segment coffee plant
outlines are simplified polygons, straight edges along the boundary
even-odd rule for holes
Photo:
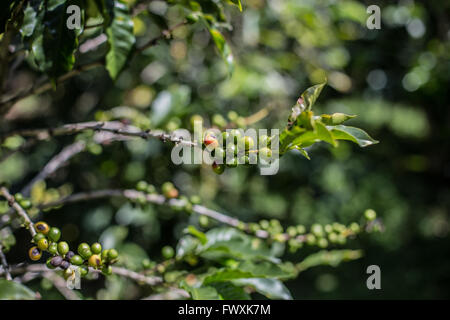
[[[225,35],[232,27],[228,20],[230,16],[243,14],[246,5],[240,1],[205,0],[201,1],[173,0],[168,2],[107,0],[17,0],[1,2],[0,33],[0,113],[3,117],[0,133],[1,151],[0,164],[20,152],[35,160],[32,172],[19,179],[3,179],[1,188],[0,255],[1,261],[0,298],[33,299],[38,295],[27,287],[27,283],[39,277],[45,280],[41,286],[56,288],[67,300],[84,298],[80,291],[67,288],[66,284],[81,276],[81,288],[104,277],[107,288],[102,290],[106,298],[112,282],[106,282],[108,277],[131,279],[141,289],[134,297],[164,299],[250,299],[256,292],[270,299],[293,299],[284,283],[312,267],[323,265],[333,266],[361,257],[362,250],[345,249],[346,244],[363,233],[383,230],[374,210],[368,209],[355,222],[302,225],[286,225],[276,218],[253,221],[237,218],[220,210],[220,206],[203,203],[201,198],[192,192],[185,194],[181,185],[175,181],[157,183],[144,179],[133,185],[113,183],[113,188],[74,189],[69,181],[58,186],[52,183],[58,172],[85,150],[93,156],[90,160],[102,159],[102,172],[118,171],[113,159],[106,159],[102,154],[110,148],[123,148],[128,143],[139,140],[149,143],[156,141],[172,147],[196,148],[213,157],[212,171],[219,175],[242,166],[244,171],[276,162],[290,152],[298,152],[311,162],[308,150],[322,141],[336,148],[342,139],[364,147],[378,143],[362,129],[344,124],[356,116],[343,113],[321,114],[313,108],[326,84],[326,80],[305,90],[290,109],[288,105],[276,111],[286,117],[277,135],[270,134],[253,137],[245,133],[273,110],[263,109],[249,118],[230,110],[226,118],[222,114],[204,115],[186,113],[165,122],[157,121],[137,108],[120,107],[89,112],[76,123],[64,124],[65,115],[43,127],[16,124],[9,116],[17,103],[34,96],[45,95],[71,89],[66,84],[78,77],[94,79],[98,73],[107,72],[111,83],[124,82],[124,70],[141,66],[132,65],[144,56],[148,65],[150,56],[147,52],[174,40],[178,31],[195,39],[197,33],[206,32],[221,61],[207,67],[223,70],[226,78],[232,76],[236,64],[234,55]],[[82,240],[91,242],[75,243],[73,236],[65,241],[65,229],[50,224],[51,211],[59,211],[62,216],[66,208],[81,202],[109,201],[115,206],[122,201],[130,202],[124,214],[132,215],[154,207],[178,216],[185,223],[176,243],[163,245],[156,257],[145,257],[147,248],[140,244],[133,244],[131,249],[117,247],[106,237]],[[37,79],[28,87],[16,88],[11,81],[15,73],[24,68],[32,69]],[[36,144],[52,157],[44,164],[32,154]],[[67,144],[58,153],[41,145],[54,144],[55,138]],[[179,131],[183,126],[192,132],[199,127],[201,133],[188,140]],[[288,259],[301,249],[309,253],[301,261]],[[28,258],[12,265],[8,262],[7,255]],[[146,24],[160,33],[150,38],[145,32]],[[127,238],[119,227],[113,231],[116,237]],[[170,22],[160,12],[171,9]],[[89,175],[93,186],[103,184],[94,182],[96,172]],[[21,254],[16,248],[24,247],[25,240],[27,254]],[[163,45],[164,55],[176,54]],[[26,229],[29,234],[21,233],[19,229]],[[76,180],[78,175],[72,172],[71,177]],[[144,99],[147,93],[143,91],[140,97]]]

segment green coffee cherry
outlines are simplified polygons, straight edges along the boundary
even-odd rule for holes
[[[61,231],[57,228],[53,227],[49,229],[48,236],[51,241],[55,242],[59,241],[59,240],[61,236]]]
[[[238,159],[236,158],[231,159],[227,160],[226,165],[231,168],[233,168],[237,167],[238,163]]]
[[[190,197],[190,202],[195,205],[197,205],[201,203],[201,199],[200,196],[196,195],[194,195]]]
[[[81,251],[88,250],[90,250],[90,248],[89,244],[85,243],[81,243],[78,247],[78,249],[77,250],[80,255]]]
[[[95,243],[91,245],[91,249],[92,253],[96,254],[100,254],[102,250],[102,247],[100,243]]]
[[[237,143],[241,137],[242,135],[240,130],[236,129],[231,129],[229,133],[231,137],[233,137],[235,143]]]
[[[145,181],[140,181],[136,184],[136,188],[138,191],[142,191],[142,192],[146,191],[146,190],[148,186],[147,182]]]
[[[151,184],[147,186],[146,191],[147,193],[152,194],[156,192],[156,189],[154,185]]]
[[[318,237],[322,237],[324,234],[322,225],[317,224],[313,224],[311,227],[311,231],[314,235]]]
[[[59,254],[63,256],[68,252],[69,252],[69,246],[67,242],[63,241],[61,242],[59,242],[57,246],[58,252]]]
[[[70,262],[75,265],[79,265],[83,264],[84,260],[83,259],[80,255],[75,255],[71,257]]]
[[[321,238],[317,241],[319,242],[317,243],[320,248],[326,248],[328,246],[328,242],[327,239],[323,238]]]
[[[306,237],[306,243],[309,245],[314,245],[316,242],[316,237],[312,234],[308,234]]]
[[[66,280],[73,276],[74,274],[74,270],[71,269],[73,268],[68,268],[64,271],[63,276],[65,280]]]
[[[103,250],[101,254],[101,255],[102,260],[106,260],[104,261],[108,260],[108,256],[109,250],[107,249],[105,250]]]
[[[254,145],[254,141],[252,137],[249,136],[245,136],[240,139],[239,146],[246,150],[248,150],[252,149]]]
[[[235,144],[231,143],[227,145],[226,150],[226,155],[227,157],[236,156],[238,153],[238,148]]]
[[[16,193],[14,197],[17,202],[19,202],[23,200],[24,198],[22,194],[20,193]]]
[[[269,148],[265,147],[260,149],[259,149],[258,153],[259,157],[263,160],[269,160],[272,156],[272,150]]]
[[[351,223],[349,227],[352,232],[355,233],[355,234],[360,232],[360,227],[358,223],[354,222],[352,223]]]
[[[115,249],[109,249],[108,254],[108,258],[111,260],[117,259],[119,255],[117,250]]]
[[[84,249],[80,251],[78,251],[78,252],[80,256],[84,259],[89,259],[93,254],[91,250],[89,249]]]
[[[199,218],[199,222],[200,226],[204,228],[208,227],[209,223],[209,218],[207,216],[201,215]]]
[[[31,201],[27,199],[24,199],[19,202],[19,203],[22,208],[26,210],[31,208],[32,206],[32,205]]]
[[[174,253],[174,249],[170,246],[164,246],[162,249],[162,254],[165,259],[169,259],[173,257],[175,252]]]
[[[41,238],[43,239],[40,239],[37,243],[38,248],[43,251],[47,250],[49,246],[48,240],[45,238]]]
[[[48,248],[49,254],[50,252],[53,256],[54,255],[58,254],[57,243],[51,243]]]
[[[215,173],[220,175],[221,174],[225,171],[225,165],[223,164],[218,164],[214,162],[212,166],[213,170]]]
[[[230,136],[230,133],[228,131],[224,131],[223,133],[222,131],[222,143],[225,145]]]
[[[33,240],[36,244],[37,242],[38,244],[39,240],[47,238],[46,237],[45,235],[41,233],[37,233],[33,238]]]
[[[108,265],[104,265],[101,270],[102,274],[107,275],[111,275],[112,273],[112,267]]]
[[[89,272],[89,268],[86,266],[83,265],[79,267],[80,272],[80,276],[83,277],[85,277]]]
[[[55,265],[54,267],[51,262],[52,260],[52,258],[48,258],[46,262],[46,266],[50,269],[55,269]]]
[[[365,218],[369,221],[372,221],[376,219],[376,212],[372,209],[367,209],[364,213]]]

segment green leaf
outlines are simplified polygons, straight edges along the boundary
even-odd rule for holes
[[[53,78],[55,78],[71,70],[75,63],[75,57],[74,53],[78,46],[78,35],[82,33],[82,29],[69,30],[66,24],[68,16],[66,12],[67,7],[74,4],[82,7],[81,1],[72,0],[68,1],[64,0],[48,0],[45,7],[45,13],[43,22],[44,26],[43,34],[41,39],[38,31],[37,43],[33,43],[33,46],[39,45],[43,47],[35,52],[39,52],[37,63],[41,71],[45,72]],[[43,55],[40,51],[43,50]]]
[[[96,4],[103,17],[104,21],[104,26],[107,27],[110,25],[114,18],[114,0],[95,0],[95,4]]]
[[[35,300],[36,296],[34,292],[25,286],[16,282],[3,279],[0,279],[0,300]]]
[[[224,268],[218,270],[212,274],[208,276],[203,280],[203,284],[206,285],[216,282],[229,281],[234,279],[245,278],[253,277],[252,273],[237,269],[235,269]]]
[[[186,256],[186,255],[194,253],[198,245],[200,245],[200,241],[197,239],[191,236],[185,236],[180,239],[177,245],[176,252],[176,259],[180,259]]]
[[[274,262],[279,262],[279,259],[273,257],[272,253],[265,243],[260,239],[247,235],[240,231],[233,228],[225,227],[220,228],[216,228],[209,231],[206,234],[208,241],[206,244],[197,248],[197,253],[201,255],[202,257],[213,260],[221,260],[222,258],[229,257],[240,259],[257,259],[268,260]]]
[[[135,37],[133,33],[133,22],[128,9],[127,5],[120,1],[115,1],[114,12],[114,17],[109,28],[107,28],[106,32],[110,46],[109,51],[106,56],[106,67],[112,79],[116,79],[126,63],[133,47],[135,43]]]
[[[275,299],[292,300],[291,294],[281,281],[274,279],[252,278],[247,279],[243,279],[233,280],[232,283],[239,286],[249,286],[254,288],[258,292],[264,295],[270,299]]]
[[[321,121],[326,125],[338,125],[348,120],[356,117],[356,115],[349,115],[342,113],[335,113],[330,115],[328,114],[324,114],[320,116]]]
[[[225,300],[250,300],[251,298],[249,294],[245,292],[243,288],[237,286],[229,282],[218,282],[210,285],[215,288],[221,297]]]
[[[35,29],[36,25],[38,21],[36,7],[32,6],[33,1],[31,1],[27,6],[24,11],[24,16],[23,20],[22,25],[19,30],[23,38],[30,37],[31,37]]]
[[[278,265],[268,261],[260,261],[256,262],[246,261],[239,264],[238,269],[243,272],[250,273],[252,278],[289,278],[294,275],[285,271],[281,269]]]
[[[343,125],[336,125],[338,126],[329,127],[332,133],[334,138],[338,140],[348,140],[358,144],[361,147],[365,147],[379,142],[369,136],[364,130],[354,127],[347,126]]]
[[[203,245],[207,243],[207,239],[206,234],[198,230],[193,226],[188,226],[187,231],[192,235],[195,237],[200,240],[201,244]]]
[[[243,8],[242,10],[242,5],[240,0],[227,0],[227,2],[234,5],[238,7],[241,12],[242,12]]]
[[[362,250],[333,250],[331,251],[323,250],[316,253],[312,254],[307,257],[301,262],[297,264],[297,270],[300,272],[310,268],[315,267],[321,265],[329,265],[334,267],[338,266],[341,262],[350,261],[358,259],[362,256]]]
[[[337,146],[337,143],[334,138],[332,134],[329,130],[322,122],[318,121],[316,121],[316,127],[317,137],[318,139],[326,142],[329,143],[334,146]]]
[[[188,292],[193,300],[223,300],[223,299],[219,294],[215,288],[211,286],[199,287],[194,287],[187,285],[185,281],[180,282],[180,287]]]
[[[217,48],[221,56],[227,65],[230,75],[233,71],[234,67],[234,59],[231,50],[224,37],[220,32],[219,30],[213,27],[209,27],[208,29]]]

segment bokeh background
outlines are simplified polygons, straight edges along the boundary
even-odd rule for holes
[[[338,222],[347,223],[359,219],[366,208],[373,208],[384,223],[385,232],[366,235],[348,244],[350,248],[363,248],[364,258],[335,267],[324,266],[308,270],[287,284],[295,299],[335,299],[450,298],[449,212],[450,204],[450,119],[448,90],[450,82],[450,2],[446,1],[244,0],[242,13],[235,7],[226,7],[232,28],[224,32],[235,58],[234,72],[229,78],[227,67],[216,51],[208,32],[200,23],[177,29],[173,38],[147,50],[129,62],[129,66],[114,84],[100,67],[77,76],[54,91],[20,101],[1,122],[2,130],[50,126],[80,121],[126,118],[152,128],[190,128],[191,115],[199,114],[210,124],[226,121],[240,121],[266,107],[269,116],[250,126],[257,128],[282,128],[295,101],[303,90],[327,77],[328,83],[315,107],[319,111],[328,113],[336,111],[359,115],[348,123],[363,128],[381,143],[364,149],[342,141],[336,150],[323,143],[310,148],[311,161],[292,151],[281,159],[279,174],[273,176],[260,176],[256,168],[237,168],[217,177],[209,166],[175,166],[170,159],[171,146],[157,141],[133,141],[102,147],[93,145],[33,191],[37,198],[44,189],[55,194],[104,188],[134,187],[137,181],[146,180],[157,186],[171,180],[184,195],[201,195],[205,205],[224,211],[245,221],[276,218],[284,225]],[[131,267],[139,265],[143,258],[161,261],[161,247],[166,244],[174,245],[190,218],[167,208],[150,206],[139,207],[120,200],[103,200],[69,206],[46,213],[45,218],[49,223],[61,226],[65,238],[71,243],[100,240],[118,247]],[[60,137],[41,143],[0,163],[0,180],[12,183],[18,192],[54,154],[73,141],[73,137]],[[183,11],[160,1],[150,1],[150,13],[138,15],[134,20],[139,45],[160,34],[162,20],[173,26],[183,18]],[[83,282],[83,295],[95,298],[134,298],[140,290],[126,279],[111,277],[106,280]],[[367,290],[365,269],[372,264],[380,265],[382,275],[382,290]],[[24,63],[16,72],[13,85],[18,87],[39,81],[37,73]],[[366,7],[377,3],[381,9],[382,23],[380,31],[366,29]],[[17,231],[17,248],[7,254],[11,263],[26,261],[26,236],[26,231]],[[95,60],[103,53],[101,45],[98,50],[79,53],[79,64]],[[300,261],[310,252],[306,249],[287,257],[293,261]],[[10,139],[0,150],[3,154],[20,142]],[[58,298],[59,294],[50,289],[43,292],[45,298]],[[36,280],[31,287],[49,286],[44,281]]]

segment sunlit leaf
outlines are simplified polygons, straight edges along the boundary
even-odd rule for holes
[[[348,140],[357,143],[360,147],[365,147],[379,142],[372,138],[363,130],[358,128],[342,125],[337,125],[339,126],[329,127],[332,132],[334,138],[340,140]]]

